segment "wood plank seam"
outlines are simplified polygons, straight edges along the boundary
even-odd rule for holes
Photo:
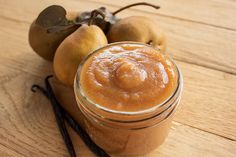
[[[177,58],[173,57],[174,59],[174,60],[185,63],[198,66],[200,67],[204,67],[204,68],[213,70],[221,72],[232,75],[236,75],[236,72],[233,72],[225,71],[221,69],[217,69],[217,68],[202,64],[196,63],[198,62],[194,63],[186,60],[184,60]]]
[[[214,135],[225,139],[228,140],[235,142],[236,142],[236,140],[222,135],[212,132],[199,128],[185,123],[180,122],[177,120],[175,120],[173,121],[182,125],[190,127],[194,129],[196,129],[200,131],[201,131]]]
[[[201,24],[214,27],[228,30],[235,31],[236,31],[236,28],[233,28],[221,26],[216,25],[207,23],[205,22],[193,20],[185,18],[178,17],[169,15],[165,15],[157,12],[156,13],[148,12],[150,11],[141,10],[133,8],[130,8],[131,12],[132,11],[144,12],[148,14],[153,14],[155,15],[164,17],[174,19],[185,21],[190,22]],[[79,0],[82,1],[88,1],[93,3],[100,4],[108,6],[116,7],[120,7],[122,6],[107,3],[94,1],[95,0]]]

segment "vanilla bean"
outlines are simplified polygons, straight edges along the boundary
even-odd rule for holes
[[[31,89],[34,93],[36,90],[34,89],[39,89],[51,102],[54,105],[52,106],[56,106],[56,111],[61,113],[60,116],[61,119],[65,119],[70,126],[80,137],[83,141],[93,153],[99,157],[110,157],[104,150],[95,144],[86,132],[72,116],[65,110],[57,100],[52,88],[50,84],[49,79],[53,76],[47,76],[45,79],[46,90],[38,85],[33,85]],[[68,150],[70,151],[69,148]]]
[[[72,128],[75,130],[80,137],[93,153],[97,155],[99,157],[110,157],[105,151],[94,143],[89,136],[85,131],[74,119],[69,113],[62,108],[65,111],[63,111],[65,119],[71,127]]]
[[[60,108],[57,104],[57,100],[53,98],[52,92],[51,94],[50,91],[46,90],[38,85],[33,85],[31,89],[34,92],[36,92],[36,89],[39,89],[46,97],[50,99],[53,109],[58,127],[65,143],[69,153],[71,157],[76,157],[76,155],[71,139],[67,130],[66,127],[63,117],[63,115]],[[48,79],[51,77],[47,77],[45,80],[45,82],[48,82]]]
[[[89,136],[82,128],[74,119],[60,104],[57,100],[57,104],[60,108],[62,112],[63,110],[63,115],[65,119],[71,127],[72,128],[74,129],[84,142],[94,154],[95,154],[99,157],[109,157],[109,155],[103,150],[94,143]],[[47,91],[48,89],[48,93],[50,93],[52,99],[56,100],[55,93],[54,95],[53,90],[48,80],[51,76],[47,76],[45,80]]]
[[[58,106],[58,102],[59,103],[55,97],[55,96],[52,90],[49,82],[49,78],[54,77],[51,75],[49,76],[47,76],[45,80],[45,83],[48,95],[50,99],[56,118],[57,124],[58,122],[59,129],[63,137],[64,141],[66,144],[66,145],[71,157],[76,157],[76,155],[71,139],[67,130],[66,127],[63,116],[63,114],[60,107]]]
[[[41,91],[48,99],[49,97],[47,91],[42,87],[38,85],[34,84],[33,86],[32,84],[31,90],[32,92],[36,92],[37,90],[37,89]]]

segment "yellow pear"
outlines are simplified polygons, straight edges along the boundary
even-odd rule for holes
[[[58,79],[64,84],[72,87],[74,79],[78,66],[84,57],[85,57],[92,51],[107,44],[107,39],[105,35],[101,29],[97,26],[95,25],[91,25],[89,26],[84,24],[80,27],[74,32],[65,39],[60,45],[56,51],[53,63],[54,69],[55,74]]]
[[[113,25],[111,27],[107,35],[107,36],[109,43],[113,42],[124,41],[132,41],[141,42],[149,44],[158,49],[162,52],[164,52],[166,48],[166,42],[165,37],[163,32],[159,27],[158,22],[153,19],[147,17],[139,16],[133,16],[122,19]]]

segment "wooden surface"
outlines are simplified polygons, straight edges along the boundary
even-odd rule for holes
[[[232,0],[159,0],[147,0],[150,2],[161,5],[162,9],[156,10],[145,7],[137,7],[123,12],[118,16],[123,17],[134,15],[140,15],[152,17],[159,21],[160,25],[166,33],[168,44],[167,52],[175,59],[183,71],[184,79],[184,90],[180,109],[176,115],[175,120],[170,133],[165,143],[159,148],[153,152],[147,155],[147,157],[174,157],[178,156],[185,157],[236,157],[236,151],[236,34],[236,2]],[[47,75],[52,73],[51,63],[45,61],[36,55],[30,47],[27,40],[29,25],[36,17],[40,11],[49,5],[56,4],[63,5],[67,10],[80,11],[88,10],[104,6],[113,11],[122,6],[136,1],[137,0],[124,1],[94,0],[69,0],[65,1],[59,0],[42,0],[38,1],[22,0],[0,0],[0,97],[0,157],[56,157],[67,157],[69,156],[55,122],[55,119],[49,101],[39,93],[34,94],[30,90],[31,85],[35,83],[42,84],[43,78]],[[70,131],[78,156],[85,157],[92,157],[94,156],[86,147],[78,136],[71,129]]]

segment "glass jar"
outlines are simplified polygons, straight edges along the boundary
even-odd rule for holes
[[[117,111],[108,109],[98,104],[93,103],[83,92],[80,85],[80,75],[81,69],[86,61],[92,54],[96,53],[101,49],[98,49],[91,53],[80,65],[75,79],[74,86],[75,94],[78,105],[80,109],[84,116],[84,125],[85,129],[93,141],[107,152],[111,154],[122,155],[142,155],[150,152],[155,149],[163,143],[169,132],[175,111],[176,111],[180,100],[183,87],[183,79],[180,70],[176,64],[172,61],[175,66],[178,77],[178,82],[176,88],[172,94],[165,101],[160,104],[158,104],[151,108],[140,111],[134,112]],[[129,44],[134,42],[120,42],[116,43],[110,44],[104,47],[109,47],[115,45],[123,43]],[[138,43],[144,45],[146,44]]]

